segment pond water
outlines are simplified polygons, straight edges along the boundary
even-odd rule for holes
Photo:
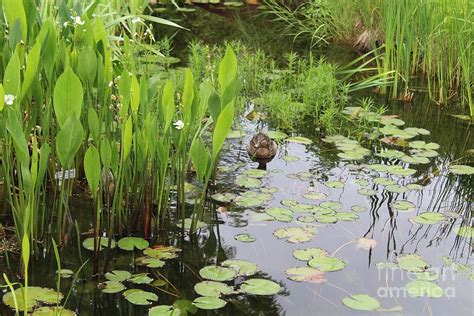
[[[381,166],[378,172],[370,169],[375,164],[409,166],[396,159],[379,157],[380,145],[363,145],[373,152],[363,160],[352,162],[339,158],[335,146],[321,140],[312,129],[296,131],[295,135],[312,139],[311,145],[282,141],[277,155],[267,166],[267,173],[252,174],[246,183],[249,189],[235,183],[244,173],[258,166],[248,158],[246,147],[256,130],[273,130],[266,124],[258,124],[241,119],[238,126],[245,136],[229,139],[225,147],[214,191],[219,193],[272,192],[265,202],[253,207],[242,207],[242,203],[219,204],[211,201],[211,210],[219,208],[217,215],[211,212],[202,219],[208,226],[197,234],[181,238],[178,229],[170,222],[169,229],[154,237],[152,245],[172,245],[182,249],[177,259],[167,260],[164,268],[154,269],[136,266],[133,260],[142,255],[116,249],[111,252],[110,269],[145,272],[155,279],[167,280],[166,285],[156,286],[127,284],[127,288],[141,288],[158,294],[158,304],[172,304],[178,298],[192,300],[197,297],[193,287],[203,279],[198,275],[201,268],[230,259],[248,260],[258,265],[260,271],[252,277],[239,277],[228,284],[238,285],[248,279],[262,278],[275,281],[283,287],[278,295],[260,296],[238,293],[224,297],[228,305],[215,311],[199,310],[196,315],[347,315],[355,312],[342,303],[343,299],[354,294],[366,294],[377,299],[385,311],[391,310],[393,315],[443,315],[447,314],[472,315],[473,305],[472,239],[460,236],[455,232],[461,226],[472,227],[474,177],[470,175],[456,175],[449,172],[448,167],[467,155],[474,146],[471,126],[450,116],[448,111],[427,105],[421,93],[409,106],[396,102],[387,105],[389,114],[398,114],[407,127],[424,128],[432,133],[415,139],[439,144],[438,156],[429,158],[429,164],[409,165],[416,173],[406,176],[390,174]],[[106,294],[96,287],[99,281],[90,279],[91,262],[85,265],[85,278],[77,281],[66,306],[80,315],[145,315],[149,307],[134,306],[126,301],[121,294]],[[431,282],[442,288],[442,297],[410,297],[406,291],[406,285],[417,280],[415,274],[399,268],[402,264],[397,258],[416,253],[440,278]],[[287,268],[306,267],[308,263],[292,256],[296,249],[320,248],[328,252],[325,256],[341,259],[335,261],[343,266],[321,274],[304,275],[303,283],[288,279]],[[56,288],[56,264],[53,256],[48,255],[31,262],[30,284]],[[80,253],[84,260],[91,258],[92,252],[78,247],[75,229],[71,226],[67,246],[62,249],[62,267],[76,271],[81,264]],[[91,201],[81,196],[74,196],[71,209],[82,230],[90,227],[92,211]],[[430,225],[413,222],[413,218],[425,212],[444,214]],[[274,235],[289,227],[297,227],[294,244]],[[7,261],[13,277],[18,264],[17,257],[2,261],[1,271],[7,271]],[[290,215],[276,212],[280,220],[270,219],[265,211],[273,208],[291,210]],[[248,234],[256,239],[252,243],[235,240],[238,234]],[[410,201],[414,207],[407,210],[394,207],[398,201]],[[61,292],[67,294],[71,284],[71,279],[61,279]],[[1,314],[8,315],[8,308],[2,305]],[[326,264],[315,262],[321,268],[331,270]],[[323,208],[314,208],[322,203]]]

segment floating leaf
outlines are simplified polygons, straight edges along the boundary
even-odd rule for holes
[[[293,213],[291,210],[283,208],[274,207],[266,210],[266,214],[274,218],[275,220],[283,222],[291,222],[293,219]]]
[[[225,306],[226,302],[223,300],[219,298],[213,297],[198,297],[193,301],[193,305],[200,309],[207,310],[213,310],[221,308]]]
[[[243,174],[249,177],[258,178],[262,178],[268,174],[269,173],[265,170],[257,169],[248,169],[243,172]]]
[[[135,248],[139,250],[143,250],[149,246],[149,242],[142,238],[138,237],[124,237],[118,241],[118,247],[123,250],[131,251],[135,250],[133,249]]]
[[[255,274],[259,271],[257,264],[254,263],[249,261],[244,260],[232,259],[228,259],[221,263],[222,266],[231,268],[237,271],[240,276],[251,276]]]
[[[318,200],[326,198],[328,196],[324,193],[320,192],[308,192],[303,194],[303,197],[309,200]]]
[[[146,256],[158,259],[173,259],[177,257],[179,252],[181,251],[180,249],[173,246],[165,246],[159,245],[161,246],[155,246],[152,248],[148,248],[143,251],[143,252]]]
[[[73,271],[69,269],[62,269],[58,271],[57,272],[61,278],[66,278],[64,279],[70,278],[74,275],[74,271]]]
[[[468,226],[460,226],[455,228],[455,233],[460,236],[463,237],[470,238],[474,238],[474,227]]]
[[[393,193],[404,193],[408,191],[409,190],[405,187],[401,185],[395,184],[391,185],[389,185],[385,187],[386,190]]]
[[[343,304],[350,308],[357,310],[364,311],[374,311],[380,308],[380,304],[378,300],[372,297],[365,294],[355,294],[348,297],[346,297],[342,299]]]
[[[216,193],[211,196],[211,198],[218,202],[225,203],[232,203],[237,197],[237,195],[233,193]]]
[[[251,243],[256,241],[256,237],[250,234],[246,233],[241,233],[243,234],[238,234],[234,236],[234,239],[238,241],[247,243]]]
[[[392,166],[387,166],[387,172],[391,173],[390,174],[402,176],[409,176],[413,175],[416,171],[415,169],[406,168],[406,170],[403,166],[397,165],[390,165]]]
[[[409,147],[413,148],[414,149],[421,149],[436,150],[440,148],[439,144],[435,143],[427,143],[424,141],[418,140],[416,141],[412,141],[408,143]]]
[[[419,224],[430,225],[436,224],[444,220],[445,216],[441,213],[433,212],[424,212],[413,218],[412,217],[412,221]]]
[[[94,238],[90,237],[92,238],[86,238],[83,242],[82,244],[85,249],[92,251],[94,251]],[[108,247],[109,242],[109,238],[107,237],[100,237],[100,242],[99,251],[103,250],[104,248]],[[116,247],[116,242],[113,240],[111,240],[111,247],[112,249]]]
[[[299,203],[291,207],[291,210],[295,212],[302,212],[304,213],[313,211],[315,207],[314,205],[307,204],[301,203]]]
[[[428,268],[429,266],[427,262],[420,256],[415,254],[404,254],[406,255],[401,255],[397,257],[397,263],[400,268],[407,271],[412,272],[422,272]]]
[[[474,167],[469,166],[465,165],[450,165],[449,169],[451,173],[459,175],[470,175],[474,174]]]
[[[137,290],[139,291],[134,291],[128,294],[127,293],[126,291],[124,294],[125,298],[131,303],[135,305],[149,305],[158,300],[158,296],[156,294],[149,292],[141,290]]]
[[[153,278],[150,277],[146,274],[148,273],[138,273],[140,274],[131,275],[133,276],[129,278],[128,281],[137,284],[150,284],[152,281],[153,283]]]
[[[273,295],[277,294],[282,290],[281,286],[277,283],[273,281],[264,279],[248,279],[241,285],[240,290],[245,293],[249,294],[258,295]]]
[[[159,305],[152,308],[148,311],[148,316],[167,316],[180,315],[182,311],[178,310],[174,310],[176,309],[172,306],[168,305]]]
[[[322,257],[317,257],[310,260],[308,263],[309,266],[317,269],[321,271],[326,272],[337,271],[343,269],[345,266],[345,262],[338,258],[328,257],[320,256]]]
[[[13,309],[15,308],[14,297],[15,296],[19,311],[24,311],[25,303],[28,311],[31,311],[35,307],[41,304],[50,305],[56,304],[60,302],[63,298],[62,294],[57,292],[52,289],[33,286],[29,286],[26,288],[17,288],[14,292],[14,294],[10,291],[4,295],[2,299],[4,304],[8,305],[9,307]],[[26,302],[24,301],[23,290],[27,291],[27,298]]]
[[[340,221],[354,221],[358,219],[359,217],[358,215],[353,213],[347,212],[337,212],[335,216]]]
[[[378,177],[379,178],[374,178],[373,181],[376,184],[386,186],[392,185],[396,184],[396,182],[390,178]]]
[[[233,288],[230,286],[224,283],[212,281],[203,281],[198,283],[194,286],[194,288],[195,292],[199,295],[204,296],[215,297],[219,297],[222,295],[227,295],[233,292]]]
[[[251,177],[244,175],[238,175],[236,179],[236,184],[243,187],[250,189],[251,188],[258,188],[262,186],[262,181],[256,178]]]
[[[105,278],[110,281],[121,282],[125,281],[132,277],[132,275],[130,272],[122,270],[113,270],[112,272],[108,272],[105,274]]]
[[[324,250],[320,248],[308,248],[306,249],[300,249],[293,251],[293,256],[297,259],[304,261],[308,261],[314,258],[325,257],[329,256],[329,254]]]
[[[406,187],[410,190],[422,190],[423,188],[424,187],[420,185],[415,183],[409,183],[411,184],[407,184]]]
[[[297,156],[291,155],[286,155],[281,157],[284,161],[291,162],[298,161],[301,159]]]
[[[293,267],[295,268],[290,268],[286,269],[285,273],[287,274],[289,279],[294,281],[301,282],[307,282],[319,284],[319,283],[323,283],[327,281],[325,278],[325,274],[319,270],[311,267]]]
[[[318,215],[314,217],[316,218],[316,220],[321,223],[335,223],[339,220],[338,219],[336,216],[332,215]]]
[[[393,159],[398,159],[403,157],[406,154],[400,151],[389,149],[390,150],[386,150],[377,154],[377,156],[384,158]]]
[[[335,188],[340,189],[344,188],[344,182],[340,181],[328,181],[324,184],[329,188]]]
[[[310,215],[306,215],[302,216],[300,216],[296,219],[300,222],[305,223],[311,223],[316,221],[316,218],[314,216]]]
[[[200,276],[206,279],[214,281],[230,281],[236,278],[238,274],[238,272],[233,269],[224,267],[214,266],[206,266],[199,271]]]
[[[393,202],[390,205],[392,208],[398,211],[412,211],[414,208],[415,210],[415,204],[409,201],[403,200],[397,200]]]
[[[78,315],[74,312],[63,307],[51,307],[45,306],[37,309],[32,313],[32,316],[53,316],[57,315],[66,316],[74,316]]]
[[[314,228],[302,227],[289,227],[287,228],[281,228],[274,231],[273,235],[279,239],[287,239],[288,242],[293,243],[300,243],[309,241],[313,237],[315,233],[315,229]]]
[[[367,207],[358,205],[353,205],[352,207],[351,205],[351,210],[355,212],[359,212],[358,213],[367,211]]]
[[[159,268],[164,266],[165,264],[165,262],[159,259],[155,258],[140,258],[139,263],[146,266],[150,268]]]
[[[422,272],[416,273],[415,274],[418,280],[430,281],[434,281],[439,279],[440,275],[439,274],[432,271],[426,271]]]
[[[298,205],[298,202],[296,200],[286,199],[280,202],[281,204],[288,207],[292,207]]]
[[[413,297],[425,297],[438,298],[443,296],[443,289],[436,284],[432,282],[423,280],[415,280],[417,281],[412,281],[406,284],[405,287],[409,295]]]
[[[283,140],[284,139],[288,137],[289,136],[285,133],[280,131],[268,131],[267,134],[267,136],[277,141]]]
[[[354,181],[357,185],[358,184],[362,187],[367,187],[369,185],[369,181],[366,179],[357,179]]]
[[[327,201],[320,203],[320,205],[319,206],[333,210],[338,210],[342,208],[343,206],[341,202],[335,201]]]
[[[304,144],[307,145],[312,144],[312,140],[308,138],[297,136],[295,137],[290,137],[284,140],[288,141],[286,142],[291,142],[300,144]]]
[[[113,294],[118,293],[126,289],[125,285],[122,283],[118,281],[108,281],[101,283],[97,286],[105,293]]]
[[[359,188],[357,192],[362,195],[367,196],[372,196],[377,194],[377,192],[375,190],[367,188]]]

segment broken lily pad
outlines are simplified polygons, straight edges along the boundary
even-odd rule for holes
[[[130,272],[123,270],[113,270],[112,272],[108,272],[105,274],[105,278],[110,281],[118,282],[122,282],[127,280],[132,277],[132,274]]]
[[[300,249],[293,251],[293,255],[296,259],[304,261],[308,261],[314,258],[322,257],[326,257],[329,256],[328,252],[320,248],[308,248],[306,249]]]

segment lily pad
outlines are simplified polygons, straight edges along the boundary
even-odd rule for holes
[[[139,250],[143,250],[149,246],[149,242],[146,240],[142,238],[138,237],[124,237],[118,241],[118,245],[120,249],[129,251],[133,251],[134,249],[135,248]]]
[[[308,261],[314,258],[325,257],[329,256],[329,254],[324,250],[320,248],[308,248],[306,249],[300,249],[293,251],[293,256],[297,259],[304,261]]]
[[[280,131],[268,131],[267,134],[267,136],[277,141],[283,140],[284,139],[288,137],[289,136],[285,133]]]
[[[154,258],[141,258],[139,261],[139,263],[150,268],[159,268],[164,266],[165,264],[165,262],[160,259]]]
[[[27,290],[27,296],[26,307],[28,311],[32,310],[37,306],[42,304],[47,305],[51,305],[56,304],[63,299],[63,295],[57,292],[52,289],[33,286],[29,286],[24,290]],[[15,295],[18,306],[19,311],[24,311],[25,303],[23,293],[24,288],[17,288],[14,292],[14,294],[10,291],[4,295],[2,299],[4,304],[8,305],[10,308],[15,309],[14,299]]]
[[[364,294],[354,294],[349,297],[345,297],[342,301],[344,305],[348,307],[356,310],[365,311],[374,311],[380,308],[380,304],[378,300],[368,295]]]
[[[225,306],[226,302],[223,300],[219,298],[215,297],[198,297],[193,301],[193,305],[200,309],[207,310],[213,310],[221,308]]]
[[[327,181],[325,184],[326,187],[331,188],[335,188],[340,189],[344,188],[344,182],[340,181]]]
[[[230,281],[236,278],[238,274],[236,270],[229,268],[217,266],[206,266],[199,271],[199,273],[202,278],[214,281]]]
[[[244,260],[232,259],[228,259],[221,263],[222,266],[231,268],[237,271],[240,276],[251,276],[255,274],[259,271],[257,264],[254,263],[249,261]]]
[[[359,213],[367,211],[367,207],[358,205],[353,205],[352,207],[351,205],[351,210],[355,212]]]
[[[243,174],[249,177],[258,178],[262,178],[268,174],[269,173],[265,170],[257,169],[248,169],[243,172]]]
[[[218,202],[223,203],[232,203],[237,198],[237,194],[231,193],[216,193],[211,196],[211,198]]]
[[[132,277],[132,274],[130,272],[122,270],[113,270],[112,272],[108,272],[105,274],[105,278],[110,281],[118,282],[122,282],[127,280]]]
[[[317,269],[321,271],[326,272],[336,271],[344,269],[345,265],[346,265],[345,262],[338,258],[328,257],[320,256],[322,257],[317,257],[310,260],[308,263],[309,266]]]
[[[73,271],[69,269],[62,269],[56,272],[58,273],[60,277],[65,279],[70,278],[74,275],[74,271]]]
[[[310,267],[302,266],[301,267],[287,268],[285,272],[290,280],[298,282],[304,282],[317,283],[317,284],[326,282],[325,273],[317,269]]]
[[[301,159],[297,156],[291,155],[286,155],[281,157],[284,161],[291,162],[298,161]]]
[[[392,166],[387,166],[387,172],[389,172],[391,174],[401,176],[409,176],[413,175],[416,171],[415,169],[407,168],[402,167],[404,166],[396,165],[390,165]]]
[[[338,210],[342,208],[343,206],[341,202],[335,201],[326,201],[321,203],[320,202],[319,206],[333,210]]]
[[[327,224],[331,223],[335,223],[339,220],[338,219],[336,216],[332,215],[319,215],[315,216],[316,220],[321,223],[325,223]]]
[[[455,228],[455,230],[456,234],[462,237],[470,238],[474,238],[474,227],[468,226],[459,226]]]
[[[262,185],[262,181],[259,179],[251,177],[244,175],[238,175],[236,179],[236,184],[243,187],[248,189],[253,188],[260,188]]]
[[[311,223],[316,221],[316,218],[314,216],[310,215],[306,215],[302,216],[300,216],[296,219],[300,222],[305,223]]]
[[[412,219],[413,222],[424,225],[431,225],[436,224],[444,220],[445,216],[441,213],[435,212],[425,212],[413,218]]]
[[[63,307],[51,307],[45,306],[37,309],[32,313],[32,316],[53,316],[57,315],[66,316],[73,316],[77,315],[76,313]]]
[[[92,251],[94,251],[94,238],[90,237],[92,238],[86,238],[83,242],[82,244],[85,249]],[[103,249],[108,247],[109,239],[108,237],[101,237],[100,240],[99,251],[103,250]],[[111,242],[111,247],[112,249],[116,247],[116,243],[113,239]]]
[[[408,191],[409,190],[405,187],[401,185],[395,184],[391,185],[389,185],[385,187],[386,190],[393,193],[404,193]]]
[[[288,207],[292,207],[298,205],[298,202],[295,200],[289,199],[285,199],[280,202],[281,204]]]
[[[359,217],[358,215],[353,213],[347,212],[337,212],[335,216],[336,216],[339,221],[347,221],[349,222],[357,220]]]
[[[395,210],[404,212],[405,211],[411,211],[415,209],[415,204],[409,201],[403,200],[397,200],[393,202],[389,205]]]
[[[474,174],[474,167],[469,166],[465,165],[450,165],[449,169],[451,173],[459,175],[470,175]]]
[[[166,246],[158,245],[160,246],[155,246],[152,248],[148,248],[143,251],[143,252],[146,256],[158,259],[165,259],[165,260],[169,259],[173,259],[178,257],[178,253],[182,250],[173,246]]]
[[[436,284],[432,282],[423,280],[415,280],[417,281],[412,281],[406,284],[405,287],[409,295],[413,297],[425,297],[438,298],[443,296],[443,289]]]
[[[125,285],[122,283],[118,281],[107,281],[102,283],[101,283],[97,286],[103,291],[101,292],[112,294],[118,293],[126,289]]]
[[[130,282],[137,284],[150,284],[152,281],[153,283],[153,278],[150,277],[146,274],[148,273],[138,273],[140,274],[135,274],[131,276],[128,280]]]
[[[407,184],[406,187],[410,190],[417,190],[419,191],[423,189],[423,186],[420,185],[415,183],[409,183],[411,184]]]
[[[325,193],[319,192],[308,192],[303,194],[303,197],[309,200],[318,200],[322,199],[327,198],[327,195]]]
[[[283,208],[274,207],[266,210],[266,214],[274,218],[275,220],[283,222],[291,222],[293,219],[293,213],[291,210]]]
[[[159,305],[149,309],[148,314],[148,316],[170,316],[177,315],[181,314],[181,311],[177,312],[173,306],[167,305]]]
[[[359,188],[357,192],[362,195],[367,196],[372,196],[377,194],[378,193],[374,190],[369,188]]]
[[[314,236],[315,232],[315,228],[303,227],[289,227],[287,228],[281,228],[274,231],[273,235],[279,239],[285,239],[291,243],[301,243],[310,241]]]
[[[429,266],[427,262],[420,256],[416,254],[405,254],[397,257],[397,263],[399,267],[400,268],[407,271],[412,272],[422,272],[426,270]]]
[[[235,239],[238,241],[247,243],[251,243],[256,241],[256,237],[250,234],[246,233],[242,233],[234,236],[234,240]]]
[[[284,140],[288,141],[286,142],[291,142],[300,144],[304,144],[307,145],[312,144],[313,141],[311,139],[299,136],[295,136],[297,137],[290,137]]]
[[[282,290],[281,286],[277,283],[273,281],[264,279],[248,279],[241,285],[240,290],[245,293],[249,294],[258,295],[273,295],[277,294]]]
[[[134,291],[130,293],[127,296],[127,292],[124,293],[125,299],[131,303],[135,305],[150,305],[158,300],[158,296],[156,294],[149,292],[141,290],[137,290],[139,291]]]
[[[194,288],[195,292],[199,295],[203,296],[214,297],[219,297],[223,295],[227,295],[233,292],[233,287],[230,286],[224,283],[212,281],[203,281],[198,283],[194,286]]]

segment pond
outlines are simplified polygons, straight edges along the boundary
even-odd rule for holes
[[[120,277],[108,276],[109,281],[118,280],[125,286],[115,291],[106,279],[91,279],[92,261],[88,261],[76,281],[72,277],[60,279],[62,292],[66,297],[73,281],[75,285],[65,306],[81,315],[146,315],[151,306],[176,304],[196,315],[345,315],[355,313],[354,309],[383,312],[407,315],[445,315],[456,311],[456,315],[471,315],[473,307],[472,237],[474,233],[472,226],[474,178],[471,169],[453,169],[460,159],[472,154],[474,143],[471,125],[449,115],[449,111],[435,106],[427,106],[425,96],[421,92],[410,105],[399,102],[388,103],[376,95],[366,94],[387,105],[387,113],[399,116],[386,118],[399,127],[418,129],[412,139],[402,147],[382,147],[380,142],[360,143],[370,152],[362,159],[353,160],[340,154],[359,146],[356,141],[340,136],[321,136],[310,127],[294,131],[291,135],[279,135],[277,156],[262,171],[247,155],[247,144],[257,131],[274,131],[274,127],[265,122],[252,122],[241,116],[225,144],[208,212],[201,219],[203,227],[195,233],[182,236],[174,218],[169,218],[167,227],[150,241],[158,255],[160,262],[148,261],[163,266],[158,268],[145,268],[142,250],[129,251],[118,249],[102,250],[101,267],[107,255],[110,259],[109,270],[127,271],[139,275]],[[92,253],[81,245],[87,234],[78,235],[74,227],[69,227],[67,244],[62,249],[62,268],[77,271],[84,261],[92,258]],[[37,257],[30,265],[30,284],[43,287],[57,288],[55,255]],[[89,198],[77,193],[70,199],[71,211],[82,230],[91,226],[93,205]],[[17,256],[3,257],[1,269],[13,277],[19,264]],[[188,304],[205,291],[215,291],[222,296],[223,301],[214,297],[197,303],[199,311]],[[125,300],[122,291],[126,289],[138,288],[157,295],[148,297],[141,292],[132,300],[130,291]],[[233,288],[222,288],[215,284],[202,289],[205,279],[222,281]],[[203,267],[229,265],[225,270],[209,273]],[[422,161],[411,161],[407,153],[417,153]],[[9,315],[9,308],[2,304],[1,315]],[[200,188],[190,183],[189,195]],[[252,111],[253,105],[248,103],[243,114]],[[192,198],[186,209],[192,213]],[[246,260],[244,264],[225,260]]]

